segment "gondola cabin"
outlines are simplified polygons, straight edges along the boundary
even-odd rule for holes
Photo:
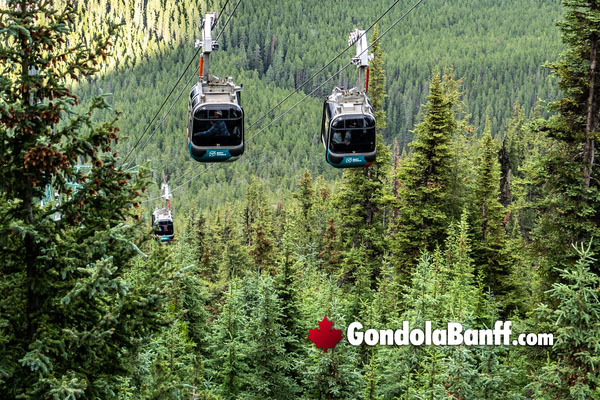
[[[376,158],[376,121],[367,96],[364,92],[357,93],[345,92],[335,87],[333,94],[324,102],[321,132],[321,139],[326,151],[326,159],[329,164],[338,168],[366,167],[372,164]]]
[[[156,210],[152,217],[153,227],[153,231],[155,238],[161,242],[170,242],[174,237],[174,230],[173,219],[170,211],[166,212],[163,210]]]
[[[202,40],[199,44],[203,51],[200,60],[198,81],[192,88],[189,95],[187,130],[188,145],[191,157],[197,161],[204,162],[211,162],[234,161],[244,153],[244,114],[241,104],[241,86],[236,86],[232,78],[222,79],[209,73],[209,65],[210,53],[218,48],[218,43],[212,39],[212,30],[218,21],[216,12],[210,12],[205,15],[203,22]]]
[[[204,162],[211,162],[234,161],[244,153],[244,112],[241,106],[241,87],[235,85],[230,77],[225,81],[212,76],[210,82],[200,81],[193,86],[190,94],[188,110],[189,119],[187,125],[188,144],[191,157],[197,161]]]

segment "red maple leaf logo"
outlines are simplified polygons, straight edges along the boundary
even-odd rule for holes
[[[328,320],[325,316],[323,320],[318,322],[319,328],[317,329],[309,329],[309,334],[308,338],[315,344],[317,348],[323,348],[324,352],[329,348],[333,349],[338,342],[342,339],[342,334],[340,329],[332,329],[332,321]]]

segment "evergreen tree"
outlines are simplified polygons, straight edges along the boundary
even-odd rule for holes
[[[259,222],[254,227],[253,245],[250,249],[250,254],[252,257],[255,265],[259,272],[264,271],[271,271],[275,269],[275,249],[273,241],[271,237],[270,225]]]
[[[383,52],[380,46],[379,37],[379,29],[376,23],[371,40],[371,49],[373,54],[373,58],[369,65],[370,74],[369,93],[369,97],[375,115],[377,127],[377,133],[383,133],[386,127],[386,114],[384,108],[384,101],[387,96],[385,92],[385,76]]]
[[[0,350],[0,397],[29,399],[52,398],[111,398],[117,394],[128,374],[129,355],[139,346],[139,340],[152,332],[156,308],[162,297],[152,285],[136,286],[126,280],[126,275],[139,251],[133,240],[139,227],[134,219],[139,219],[137,198],[146,179],[136,179],[118,167],[112,148],[117,139],[116,121],[94,122],[97,116],[110,108],[103,98],[95,99],[87,109],[76,107],[77,99],[67,86],[98,71],[98,62],[109,54],[114,29],[110,28],[106,36],[101,33],[87,45],[67,42],[67,32],[75,19],[75,4],[52,5],[48,2],[23,0],[10,2],[0,9],[0,92],[2,96],[0,126],[0,198],[3,242],[0,278],[0,334],[3,344]],[[58,202],[47,198],[46,191],[58,194]],[[79,163],[90,164],[89,169],[78,168]]]
[[[173,262],[173,254],[165,246],[152,242],[146,266],[144,262],[137,262],[135,268],[129,273],[129,280],[137,285],[141,285],[148,281],[148,277],[166,276],[163,284],[158,289],[157,285],[160,281],[150,280],[152,287],[161,291],[165,295],[166,301],[153,322],[155,326],[159,328],[155,335],[145,338],[137,352],[131,355],[131,363],[128,367],[129,374],[120,394],[121,397],[163,398],[178,399],[190,393],[180,382],[186,382],[189,386],[194,380],[194,363],[193,345],[186,335],[185,325],[180,323],[179,317],[181,311],[177,305],[180,291],[173,277],[176,267]]]
[[[507,129],[503,136],[501,147],[499,153],[499,159],[501,171],[501,181],[500,185],[501,197],[501,204],[506,207],[511,203],[511,183],[512,179],[515,174],[519,175],[519,169],[523,163],[527,154],[526,151],[529,144],[528,131],[525,126],[525,115],[520,103],[516,102],[513,106],[513,113]]]
[[[373,357],[370,361],[366,368],[365,379],[366,386],[364,391],[363,398],[365,400],[381,400],[382,396],[377,394],[378,376],[378,366],[375,358]]]
[[[283,247],[284,256],[281,262],[280,271],[275,279],[274,286],[280,306],[282,331],[286,357],[289,361],[289,368],[286,373],[296,385],[300,385],[303,362],[306,355],[306,348],[302,344],[305,338],[306,332],[303,328],[302,312],[302,300],[299,294],[298,285],[298,279],[296,267],[297,256],[293,251],[293,247],[295,243],[295,239],[294,235],[290,229],[286,228]]]
[[[437,373],[441,356],[438,348],[430,349],[436,353],[429,352],[424,346],[392,346],[382,350],[381,359],[382,369],[379,390],[385,400],[418,398],[425,391],[430,391],[434,388],[439,388]],[[403,290],[402,301],[406,304],[411,304],[401,315],[391,320],[389,324],[401,328],[404,321],[408,321],[411,329],[424,329],[426,319],[435,325],[441,316],[439,298],[441,294],[439,289],[441,278],[438,269],[434,267],[432,257],[427,253],[422,254],[416,267],[411,276],[410,285]]]
[[[476,268],[481,275],[484,283],[495,295],[504,296],[509,290],[507,278],[511,269],[505,258],[505,232],[503,222],[505,214],[504,208],[501,204],[499,188],[500,182],[500,169],[498,161],[498,153],[496,149],[496,144],[491,135],[491,123],[488,118],[485,131],[479,145],[479,159],[473,196],[471,223],[473,234],[473,257]]]
[[[342,340],[334,348],[325,352],[312,346],[307,357],[304,384],[304,394],[306,398],[315,399],[356,399],[363,385],[363,378],[358,367],[358,361],[355,347]],[[327,314],[334,323],[334,327],[344,331],[344,319],[340,313],[336,299],[328,298],[328,309]],[[328,292],[333,296],[333,289],[329,288]]]
[[[565,20],[559,24],[566,49],[560,61],[550,65],[559,80],[559,87],[564,96],[550,107],[558,113],[541,127],[555,143],[550,152],[542,162],[540,182],[547,194],[537,207],[545,212],[537,229],[538,246],[547,263],[547,273],[552,279],[556,278],[553,268],[573,261],[568,245],[599,235],[600,228],[600,209],[598,181],[594,169],[595,139],[600,119],[600,62],[598,20],[600,13],[600,3],[595,0],[564,0]]]
[[[313,204],[313,198],[314,192],[312,180],[312,176],[308,170],[306,170],[297,184],[298,192],[293,195],[300,203],[305,222],[304,227],[307,233],[311,231],[311,227],[308,222],[309,214],[311,211]]]
[[[213,325],[213,331],[211,335],[211,358],[208,372],[209,380],[218,385],[213,391],[224,399],[231,400],[238,399],[248,381],[249,367],[246,355],[247,347],[243,339],[243,327],[247,322],[243,309],[240,291],[237,287],[238,282],[234,279],[230,284],[230,289],[226,296],[225,303],[219,316]]]
[[[591,270],[596,262],[591,244],[576,248],[579,259],[575,265],[561,269],[560,273],[563,283],[554,283],[550,293],[551,298],[558,302],[558,308],[551,312],[550,318],[556,326],[554,335],[553,360],[543,367],[540,374],[530,386],[539,398],[548,399],[595,399],[600,397],[600,374],[597,366],[600,361],[600,302],[598,296],[598,288],[600,284],[600,277]]]
[[[420,250],[433,249],[443,241],[449,220],[456,211],[449,208],[451,189],[449,180],[452,163],[452,139],[457,125],[454,113],[454,107],[458,99],[457,82],[447,77],[442,82],[436,74],[431,81],[424,121],[417,126],[415,131],[416,137],[411,144],[414,153],[401,166],[398,176],[400,186],[398,190],[399,212],[395,230],[394,251],[399,275],[405,278]]]
[[[200,213],[198,213],[194,210],[189,216],[185,230],[186,236],[184,241],[190,250],[184,254],[189,257],[189,261],[196,263],[197,266],[201,265],[202,259],[205,249],[207,236],[206,229],[206,218]]]
[[[327,227],[322,239],[321,251],[319,252],[318,257],[322,262],[323,269],[327,274],[331,275],[340,268],[341,254],[337,231],[335,227],[334,219],[330,219],[327,224]]]
[[[286,353],[286,341],[291,338],[282,323],[281,306],[281,301],[278,297],[270,277],[259,277],[255,279],[244,279],[244,286],[257,285],[257,303],[250,312],[247,325],[244,330],[248,347],[247,354],[249,362],[248,386],[243,398],[256,399],[274,398],[279,399],[292,399],[297,398],[298,386],[290,373],[293,368],[292,361],[292,354]]]

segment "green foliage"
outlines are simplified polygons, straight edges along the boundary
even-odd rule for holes
[[[129,275],[133,260],[140,252],[134,241],[139,232],[138,197],[147,180],[147,173],[141,168],[137,178],[119,168],[113,150],[117,137],[114,115],[104,98],[95,98],[87,108],[77,106],[77,99],[68,87],[71,79],[79,79],[97,72],[98,61],[109,53],[114,27],[108,28],[108,36],[100,34],[86,44],[67,42],[67,31],[72,28],[76,13],[73,4],[54,6],[46,2],[28,1],[12,2],[0,9],[0,76],[0,138],[1,172],[0,197],[3,245],[1,254],[0,335],[3,339],[0,351],[0,397],[28,399],[53,398],[112,398],[122,391],[122,382],[129,376],[130,355],[137,350],[141,341],[156,329],[151,325],[161,301],[160,278],[151,285],[141,276],[136,285]],[[99,111],[112,112],[109,122],[93,122]],[[58,195],[58,201],[41,202],[47,188]],[[84,171],[77,164],[90,164]]]
[[[500,202],[500,169],[496,144],[491,135],[491,128],[488,121],[487,126],[479,145],[479,157],[472,203],[471,222],[474,242],[473,249],[474,262],[483,279],[483,283],[497,296],[502,297],[510,291],[507,280],[510,270],[505,250],[506,246],[504,220],[506,213],[504,208]]]
[[[558,112],[540,127],[552,140],[552,145],[547,155],[539,162],[540,180],[536,183],[544,186],[545,195],[536,206],[543,214],[536,233],[546,266],[546,273],[553,279],[557,278],[553,268],[574,261],[569,252],[569,245],[598,235],[600,220],[597,211],[599,207],[599,190],[594,168],[595,144],[600,115],[600,97],[596,88],[598,84],[600,55],[597,50],[599,44],[597,22],[600,15],[599,6],[596,1],[564,1],[565,19],[559,24],[566,49],[559,61],[550,65],[559,80],[559,86],[563,96],[551,105],[552,110]]]
[[[356,349],[344,341],[340,341],[335,348],[325,353],[313,346],[310,348],[307,359],[304,383],[304,394],[306,398],[355,399],[363,386],[363,378],[358,367],[358,357]],[[335,301],[330,301],[331,307],[327,314],[335,322],[334,327],[344,330],[346,323]],[[314,319],[316,325],[317,319]]]
[[[388,5],[349,0],[325,6],[314,0],[302,2],[285,0],[276,4],[251,0],[242,2],[220,39],[221,49],[211,57],[211,70],[219,76],[232,76],[237,83],[244,83],[243,104],[245,110],[248,144],[244,157],[232,165],[218,165],[203,173],[204,167],[191,160],[185,146],[185,121],[188,84],[181,97],[145,147],[134,152],[131,157],[139,163],[149,160],[156,171],[165,170],[178,183],[186,183],[172,203],[177,214],[187,214],[187,209],[201,207],[215,208],[226,201],[242,198],[253,175],[261,177],[270,191],[280,196],[291,191],[301,173],[307,168],[314,177],[322,175],[331,180],[340,175],[326,165],[318,138],[322,101],[334,85],[345,87],[354,80],[355,70],[351,69],[321,89],[260,134],[259,130],[289,107],[302,99],[303,94],[294,95],[280,108],[259,123],[259,118],[345,47],[348,32],[355,27],[365,29]],[[439,65],[453,65],[457,75],[463,77],[469,88],[464,98],[471,107],[472,123],[482,130],[487,114],[499,131],[509,123],[512,103],[519,101],[527,113],[538,103],[538,98],[555,99],[556,88],[541,63],[555,58],[561,49],[557,30],[551,23],[560,16],[560,1],[522,0],[508,4],[485,0],[474,5],[433,2],[424,2],[385,37],[378,47],[384,52],[387,97],[383,103],[387,127],[379,126],[388,145],[397,138],[401,150],[414,138],[411,132],[421,118],[418,113],[427,93],[425,84]],[[168,1],[152,0],[142,9],[134,2],[79,1],[78,31],[88,40],[103,29],[106,18],[125,23],[120,37],[115,43],[116,56],[102,65],[104,76],[75,87],[85,100],[101,93],[111,93],[111,105],[123,111],[120,127],[129,140],[121,140],[120,155],[127,154],[195,52],[192,41],[200,35],[200,21],[206,11],[219,11],[222,2],[187,0],[174,4]],[[334,63],[304,88],[307,94],[337,71],[341,64]],[[408,9],[409,3],[401,2],[377,25],[381,33],[401,9]],[[375,73],[378,60],[371,64],[371,93],[377,92]],[[222,18],[214,33],[220,33],[226,18]],[[183,80],[193,79],[196,72],[189,70]],[[232,12],[233,3],[229,3],[226,13]],[[177,86],[172,99],[180,92]],[[375,38],[372,29],[368,37]],[[256,59],[257,45],[260,60]],[[370,51],[377,52],[377,45]]]
[[[457,89],[458,82],[447,76],[441,80],[436,74],[431,81],[427,104],[425,106],[425,120],[416,127],[416,139],[410,144],[413,152],[408,159],[404,159],[397,176],[400,182],[398,193],[399,211],[395,239],[395,255],[398,274],[406,276],[420,249],[433,249],[444,240],[445,232],[449,222],[456,211],[451,209],[451,173],[453,160],[452,142],[457,126],[454,110],[459,95]]]
[[[241,293],[235,281],[232,281],[224,306],[218,318],[213,325],[211,337],[211,360],[208,373],[211,382],[218,385],[213,391],[225,399],[236,399],[248,381],[249,367],[247,360],[244,354],[249,346],[241,340],[243,333],[243,327],[246,322],[241,303]]]
[[[371,49],[373,54],[373,58],[370,62],[369,67],[370,71],[369,96],[375,115],[378,133],[382,133],[386,127],[386,114],[384,108],[384,101],[387,96],[385,92],[385,76],[383,50],[381,49],[381,45],[378,40],[379,36],[379,30],[378,25],[375,25],[371,41]]]
[[[597,398],[597,270],[591,249],[581,250],[581,261],[566,251],[568,243],[597,233],[597,193],[593,155],[598,112],[594,52],[599,17],[595,1],[565,0],[566,20],[561,26],[567,47],[562,60],[552,66],[565,96],[552,105],[552,118],[536,98],[555,99],[554,83],[540,65],[561,50],[550,21],[559,16],[559,1],[521,0],[510,3],[485,0],[472,4],[424,2],[372,51],[369,96],[377,117],[377,160],[369,168],[341,171],[326,166],[318,136],[323,98],[332,87],[324,86],[306,99],[297,92],[279,110],[263,115],[344,47],[349,29],[367,27],[383,9],[383,4],[345,0],[325,5],[317,1],[241,2],[230,24],[222,31],[230,5],[216,27],[222,49],[211,57],[211,71],[243,85],[247,145],[245,155],[233,164],[207,166],[191,161],[184,145],[187,91],[198,71],[188,70],[173,96],[181,95],[131,154],[132,164],[150,164],[155,183],[164,170],[174,190],[176,238],[169,246],[146,240],[149,232],[134,221],[145,216],[136,210],[148,174],[120,170],[113,148],[127,155],[194,53],[191,43],[199,34],[201,16],[225,3],[199,0],[138,2],[94,0],[74,4],[17,8],[16,1],[0,8],[0,173],[0,218],[4,237],[0,278],[0,397],[156,399],[438,399]],[[450,346],[352,347],[344,340],[327,353],[315,348],[306,335],[326,315],[343,331],[355,319],[368,328],[400,328],[405,320],[415,329],[430,321],[435,329],[456,320],[468,329],[485,329],[510,315],[518,332],[555,332],[560,339],[551,351],[546,347]],[[551,266],[566,268],[550,295],[551,306],[531,315],[556,277]],[[372,43],[394,18],[401,3],[369,33]],[[304,89],[307,93],[340,68],[335,62]],[[342,73],[330,86],[348,87],[355,79],[354,69]],[[105,20],[123,22],[108,58],[108,37],[114,33]],[[113,107],[121,110],[119,146]],[[452,65],[445,77],[430,76],[444,65]],[[79,94],[85,106],[78,106],[70,91]],[[151,184],[147,194],[151,200],[159,188]],[[296,103],[300,104],[277,120],[279,113]],[[35,65],[40,75],[27,73]]]
[[[547,316],[553,321],[556,327],[553,346],[554,360],[549,362],[542,368],[534,382],[530,385],[539,399],[591,399],[600,397],[600,376],[597,366],[600,347],[600,301],[598,295],[598,288],[600,284],[600,277],[591,269],[597,261],[591,249],[592,243],[575,249],[579,257],[575,266],[568,266],[559,270],[563,283],[555,283],[550,292],[551,298],[558,302],[558,307]]]

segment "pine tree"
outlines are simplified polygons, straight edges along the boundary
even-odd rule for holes
[[[267,223],[259,222],[254,226],[253,244],[250,250],[250,254],[254,262],[255,267],[261,272],[263,271],[270,272],[276,268],[275,263],[275,248],[272,237],[272,233],[270,229],[270,225]]]
[[[214,382],[217,386],[213,391],[218,394],[224,399],[231,400],[238,399],[248,380],[249,367],[246,355],[247,347],[242,337],[243,327],[247,322],[243,309],[240,291],[237,286],[240,282],[236,279],[230,283],[230,289],[226,296],[224,305],[219,316],[213,325],[213,331],[211,335],[211,356],[208,365],[208,372],[209,380]]]
[[[285,352],[285,356],[288,360],[289,364],[289,368],[286,373],[296,385],[300,385],[302,370],[301,366],[306,354],[306,347],[302,345],[305,338],[306,332],[303,328],[302,311],[302,300],[299,293],[297,271],[296,265],[297,257],[293,250],[295,247],[296,238],[294,232],[286,226],[283,241],[283,258],[281,261],[280,272],[276,277],[274,283],[274,287],[280,306],[280,316]]]
[[[286,353],[286,342],[291,338],[282,323],[281,301],[274,290],[272,278],[268,277],[244,278],[244,285],[246,289],[253,285],[257,286],[257,297],[255,306],[251,308],[247,324],[244,330],[245,338],[248,347],[247,354],[250,370],[248,377],[248,383],[243,397],[250,399],[263,399],[267,398],[286,399],[296,399],[299,388],[296,382],[290,375],[293,359],[291,354]]]
[[[380,386],[380,392],[385,400],[419,398],[419,396],[430,398],[430,396],[424,396],[424,392],[439,388],[438,375],[440,352],[440,348],[432,348],[430,352],[425,346],[393,346],[382,350],[381,359],[382,368]],[[426,252],[421,255],[415,270],[411,275],[410,285],[403,290],[402,302],[410,305],[402,315],[391,319],[389,325],[401,328],[404,321],[408,321],[411,329],[424,329],[425,321],[431,321],[434,325],[442,316],[440,302],[440,277],[439,269],[435,267],[434,262],[430,254]]]
[[[374,356],[370,361],[366,368],[365,379],[366,385],[363,396],[363,400],[381,400],[382,396],[377,394],[378,380],[378,365]]]
[[[317,257],[321,260],[323,269],[328,275],[332,275],[338,271],[340,267],[341,256],[340,245],[338,239],[338,234],[335,226],[334,219],[329,219],[326,230],[322,237],[321,251],[318,253]]]
[[[206,219],[202,214],[192,211],[192,212],[187,220],[186,232],[187,236],[185,241],[189,247],[191,251],[185,254],[190,257],[190,261],[195,263],[200,266],[205,249],[207,236],[206,229]]]
[[[312,176],[308,170],[306,170],[298,182],[297,187],[298,191],[294,194],[294,198],[296,198],[300,203],[304,220],[304,228],[308,234],[312,229],[311,225],[309,222],[309,213],[311,212],[313,204],[313,198],[314,192],[312,180]]]
[[[305,362],[306,367],[303,385],[305,398],[318,399],[356,399],[363,385],[363,378],[358,367],[358,361],[355,347],[342,340],[334,348],[325,352],[321,349],[311,346]],[[334,322],[334,327],[340,329],[344,332],[344,319],[340,313],[340,309],[334,293],[335,289],[330,286],[327,290],[329,297],[325,299],[328,309],[325,314]],[[320,313],[322,316],[323,309]]]
[[[136,179],[118,167],[112,148],[118,137],[115,121],[95,123],[95,116],[110,107],[102,98],[95,99],[88,108],[77,108],[77,99],[67,85],[98,71],[98,63],[109,54],[114,28],[108,28],[107,36],[100,33],[88,46],[65,41],[75,17],[75,6],[69,3],[57,7],[45,1],[8,1],[8,7],[0,8],[0,92],[2,96],[0,127],[0,189],[3,245],[0,266],[0,305],[2,346],[0,350],[0,397],[30,399],[51,398],[110,398],[120,391],[120,383],[127,377],[128,354],[135,351],[141,338],[153,331],[152,320],[161,297],[150,284],[143,287],[128,284],[125,276],[139,250],[133,241],[139,227],[133,218],[139,219],[137,198],[146,179]],[[47,201],[41,204],[46,189],[59,195],[59,202]],[[90,164],[86,171],[77,168],[78,163]],[[77,192],[71,188],[79,184]],[[53,217],[60,214],[60,222]]]
[[[519,102],[516,102],[513,106],[513,113],[507,129],[503,136],[501,147],[499,153],[499,159],[501,171],[501,181],[500,185],[501,195],[501,204],[506,207],[511,203],[511,183],[512,179],[515,174],[519,175],[519,169],[523,163],[527,154],[526,152],[528,144],[528,131],[525,126],[525,117],[524,112]]]
[[[189,304],[188,290],[198,294],[203,289],[202,285],[190,287],[189,279],[191,267],[181,268],[173,262],[174,254],[164,246],[154,244],[148,260],[155,270],[153,274],[158,273],[169,278],[160,289],[167,299],[160,313],[152,323],[161,329],[150,338],[146,339],[134,357],[132,364],[129,368],[128,394],[134,398],[154,398],[177,399],[189,397],[192,392],[191,388],[202,379],[202,357],[204,340],[202,334],[206,333],[206,313],[201,305],[193,309],[184,308]],[[133,281],[149,273],[141,265],[132,275]],[[203,300],[199,295],[195,300]],[[194,341],[198,339],[198,347]],[[154,280],[153,285],[158,284]]]
[[[378,25],[374,25],[374,31],[371,40],[371,49],[373,54],[373,58],[370,63],[369,68],[370,72],[369,97],[375,115],[378,133],[383,133],[386,127],[386,114],[384,108],[384,101],[387,96],[385,92],[385,76],[383,52],[380,46]]]

